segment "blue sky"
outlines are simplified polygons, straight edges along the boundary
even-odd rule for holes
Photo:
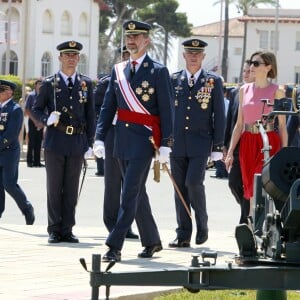
[[[188,22],[192,23],[195,27],[196,26],[212,23],[220,20],[220,4],[213,5],[218,1],[216,0],[177,0],[180,5],[178,11],[182,12],[186,12],[188,17]],[[300,0],[279,0],[279,5],[280,3],[281,8],[294,9],[300,9]],[[232,18],[239,16],[235,6],[231,5],[229,9],[229,17]],[[202,4],[205,3],[205,5]]]

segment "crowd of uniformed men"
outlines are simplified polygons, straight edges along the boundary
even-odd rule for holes
[[[183,42],[183,54],[186,64],[185,69],[170,75],[168,69],[160,63],[153,60],[146,52],[151,41],[149,35],[151,25],[131,19],[123,24],[126,45],[119,52],[128,54],[118,63],[114,65],[110,76],[100,79],[95,89],[90,78],[76,71],[82,45],[75,41],[63,42],[56,47],[59,53],[60,70],[42,81],[37,81],[38,89],[30,98],[32,102],[27,105],[35,132],[41,140],[41,128],[45,127],[43,145],[47,183],[48,243],[66,242],[78,244],[79,240],[73,233],[81,170],[85,159],[95,157],[104,159],[105,192],[104,197],[104,222],[109,232],[106,242],[108,250],[103,257],[104,261],[121,261],[121,251],[126,238],[140,238],[143,249],[137,256],[147,259],[163,249],[158,229],[151,211],[150,201],[146,189],[146,181],[154,158],[166,167],[170,164],[171,174],[178,187],[174,192],[177,225],[175,239],[169,243],[169,247],[190,247],[192,232],[192,208],[194,213],[196,229],[195,244],[202,245],[208,238],[208,218],[204,183],[208,157],[213,161],[223,160],[223,146],[226,121],[222,78],[215,73],[202,68],[207,43],[198,39],[190,39]],[[18,167],[20,155],[19,133],[23,120],[22,108],[12,100],[15,84],[6,80],[0,80],[0,100],[1,104],[0,127],[0,218],[4,211],[5,203],[5,191],[11,195],[24,215],[27,224],[33,224],[35,219],[33,207],[18,184]],[[28,166],[41,165],[39,156],[34,158],[28,154]],[[130,229],[135,220],[139,236]],[[95,112],[95,103],[99,109]],[[40,148],[34,151],[40,152]]]

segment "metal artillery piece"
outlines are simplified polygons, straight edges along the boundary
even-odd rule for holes
[[[232,289],[257,289],[257,299],[274,299],[281,300],[286,299],[285,290],[300,290],[300,158],[300,148],[284,148],[271,158],[269,156],[269,145],[266,133],[262,124],[258,124],[264,144],[263,148],[265,161],[262,173],[256,176],[254,197],[255,207],[253,225],[238,225],[236,229],[236,238],[240,253],[235,257],[236,264],[231,262],[223,265],[217,265],[217,252],[204,252],[193,256],[189,267],[131,272],[110,272],[115,262],[109,263],[105,270],[101,270],[101,256],[97,254],[92,255],[92,268],[89,272],[84,259],[80,259],[81,264],[90,275],[91,295],[91,300],[99,300],[99,286],[106,286],[106,299],[109,299],[111,286],[181,286],[194,293],[203,290]],[[273,111],[267,118],[280,114],[294,114],[298,116],[298,112],[292,113],[281,111]]]

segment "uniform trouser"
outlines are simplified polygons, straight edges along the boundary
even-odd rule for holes
[[[152,157],[149,158],[132,160],[119,160],[123,181],[123,187],[121,197],[121,204],[116,225],[107,238],[106,243],[109,247],[121,250],[123,245],[126,234],[134,219],[135,218],[143,247],[150,246],[160,243],[160,238],[157,227],[152,214],[148,196],[146,192],[146,182],[152,161]]]
[[[175,181],[177,184],[189,209],[193,208],[197,227],[197,231],[204,232],[208,230],[207,225],[208,219],[206,207],[206,201],[205,188],[203,183],[205,178],[205,173],[207,161],[207,156],[195,157],[191,158],[185,157],[172,157],[170,161],[171,163],[171,171]],[[192,221],[185,209],[176,191],[175,192],[175,199],[176,217],[178,226],[176,230],[178,239],[190,240],[192,233]]]
[[[105,140],[105,149],[104,172],[104,194],[103,213],[103,217],[104,223],[108,231],[111,232],[113,229],[117,221],[121,198],[122,178],[121,172],[118,160],[113,157],[114,133],[114,126],[109,130]]]
[[[5,191],[14,199],[17,205],[24,215],[26,211],[31,205],[27,199],[25,194],[17,182],[18,180],[18,172],[20,153],[20,149],[15,149],[17,150],[11,151],[11,156],[7,159],[0,166],[0,217],[5,209]]]
[[[37,166],[41,163],[41,147],[43,136],[43,129],[37,130],[37,129],[32,120],[29,119],[29,124],[28,140],[27,159],[27,163],[32,163]]]
[[[250,203],[249,199],[245,199],[243,195],[244,193],[243,189],[242,176],[240,167],[239,156],[239,152],[235,150],[234,154],[234,158],[232,166],[230,171],[228,175],[228,184],[231,191],[237,202],[240,206],[241,211],[239,223],[241,224],[243,223],[247,223],[247,216],[249,216],[250,204]]]
[[[47,181],[47,198],[48,220],[48,226],[47,230],[49,234],[53,232],[59,233],[63,236],[72,232],[72,228],[75,224],[75,209],[77,204],[78,196],[79,179],[83,163],[83,155],[66,156],[50,151],[45,150],[45,157]]]

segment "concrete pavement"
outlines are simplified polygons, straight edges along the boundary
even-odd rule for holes
[[[72,244],[62,243],[50,246],[47,242],[48,236],[46,230],[47,218],[46,205],[45,174],[44,168],[27,168],[25,163],[20,164],[20,184],[34,205],[36,214],[36,223],[32,226],[27,226],[14,201],[8,195],[6,201],[6,209],[0,221],[0,299],[27,300],[77,300],[90,299],[91,291],[89,284],[89,274],[80,266],[79,259],[84,256],[90,270],[92,254],[104,254],[106,250],[105,241],[107,233],[102,221],[103,178],[94,176],[96,166],[94,161],[89,161],[87,175],[77,209],[77,224],[74,228],[74,232],[80,239],[80,244]],[[126,240],[122,253],[122,261],[112,268],[111,272],[182,267],[190,266],[191,255],[199,253],[203,250],[218,250],[218,263],[232,260],[237,251],[237,247],[233,234],[235,225],[239,217],[239,209],[229,191],[226,180],[213,179],[208,176],[214,171],[207,171],[206,187],[209,218],[209,240],[201,247],[194,245],[194,235],[190,249],[174,249],[168,248],[168,242],[175,238],[175,209],[173,201],[173,190],[166,173],[162,173],[162,178],[159,184],[154,182],[150,173],[147,187],[152,205],[154,215],[159,227],[164,250],[158,253],[151,259],[139,259],[136,254],[142,250],[139,240]],[[152,299],[154,294],[163,290],[174,289],[174,287],[111,287],[111,299],[124,299],[125,295],[129,299]],[[100,287],[100,299],[105,299],[105,288]],[[104,269],[106,264],[102,263]],[[146,296],[142,297],[145,292]]]

